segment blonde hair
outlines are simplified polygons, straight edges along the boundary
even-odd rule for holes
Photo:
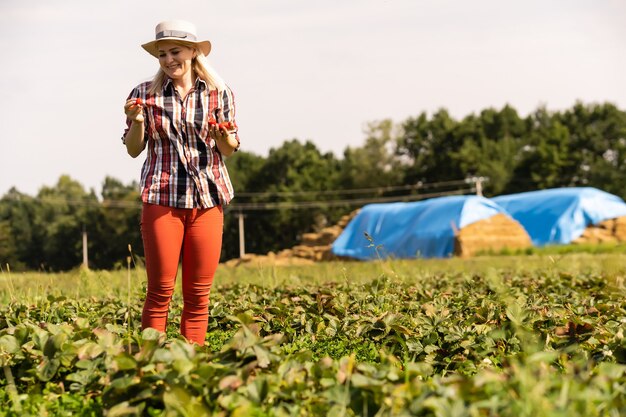
[[[214,69],[210,65],[207,58],[198,47],[192,44],[181,42],[174,42],[176,43],[189,48],[193,49],[196,53],[194,58],[192,58],[192,68],[196,75],[203,80],[210,86],[220,91],[226,90],[226,85],[224,81]],[[148,92],[150,94],[157,94],[162,90],[168,78],[164,71],[160,67],[153,80]]]

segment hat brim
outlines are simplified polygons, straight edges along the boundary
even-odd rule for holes
[[[182,40],[180,38],[172,37],[164,37],[157,40],[152,41],[141,45],[144,50],[145,50],[153,56],[158,58],[158,50],[157,46],[158,42],[165,41],[173,41],[184,44],[189,44],[198,47],[205,56],[208,56],[211,50],[211,45],[210,41],[200,41],[196,42],[192,41]]]

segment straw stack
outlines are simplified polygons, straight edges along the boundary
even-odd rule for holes
[[[528,234],[521,224],[515,220],[503,214],[500,213],[486,219],[471,224],[455,232],[454,255],[461,257],[470,257],[481,252],[499,252],[506,249],[523,249],[531,247],[532,243]]]
[[[614,243],[626,241],[626,216],[624,216],[606,220],[596,225],[592,225],[586,228],[581,236],[573,241],[574,244],[595,243]]]
[[[322,229],[316,233],[304,233],[299,244],[289,249],[283,250],[277,253],[270,252],[265,255],[246,254],[244,257],[230,260],[226,262],[226,265],[235,266],[242,264],[254,264],[261,265],[265,264],[278,265],[296,265],[311,264],[315,262],[328,261],[339,259],[331,251],[333,243],[352,219],[360,210],[356,210],[349,214],[342,216],[337,224]]]

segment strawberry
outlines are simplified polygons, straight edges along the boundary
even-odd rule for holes
[[[233,123],[229,121],[225,122],[218,123],[216,120],[211,118],[208,122],[210,126],[216,126],[220,129],[227,130],[231,130],[235,127]]]
[[[148,106],[148,103],[140,98],[136,98],[134,103],[130,106],[132,107],[139,106],[145,105],[143,106]]]

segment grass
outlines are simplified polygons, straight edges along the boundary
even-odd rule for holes
[[[534,246],[529,248],[512,250],[506,249],[495,253],[491,251],[483,252],[479,252],[478,256],[498,256],[521,255],[559,255],[580,253],[581,254],[626,254],[626,244],[622,242],[605,242],[601,243],[586,243],[576,244],[550,245],[539,247]]]
[[[362,262],[328,262],[307,266],[250,266],[228,267],[220,264],[216,273],[213,292],[219,291],[220,284],[243,283],[273,288],[287,284],[297,286],[333,282],[364,283],[383,276],[393,280],[410,281],[425,279],[434,279],[438,276],[449,274],[464,276],[482,275],[494,269],[507,274],[533,273],[538,274],[606,274],[622,280],[626,267],[626,253],[617,252],[587,253],[553,252],[544,248],[544,252],[527,255],[511,255],[507,256],[485,255],[467,259],[454,258],[444,259],[391,260]],[[4,270],[0,274],[0,302],[5,304],[11,301],[31,302],[50,296],[62,296],[75,299],[83,299],[93,297],[118,297],[125,300],[129,290],[129,272],[125,270],[113,271],[98,271],[79,269],[63,273],[11,272]],[[143,293],[146,277],[145,270],[139,268],[130,270],[130,291],[134,294]],[[180,294],[180,278],[176,290]]]

